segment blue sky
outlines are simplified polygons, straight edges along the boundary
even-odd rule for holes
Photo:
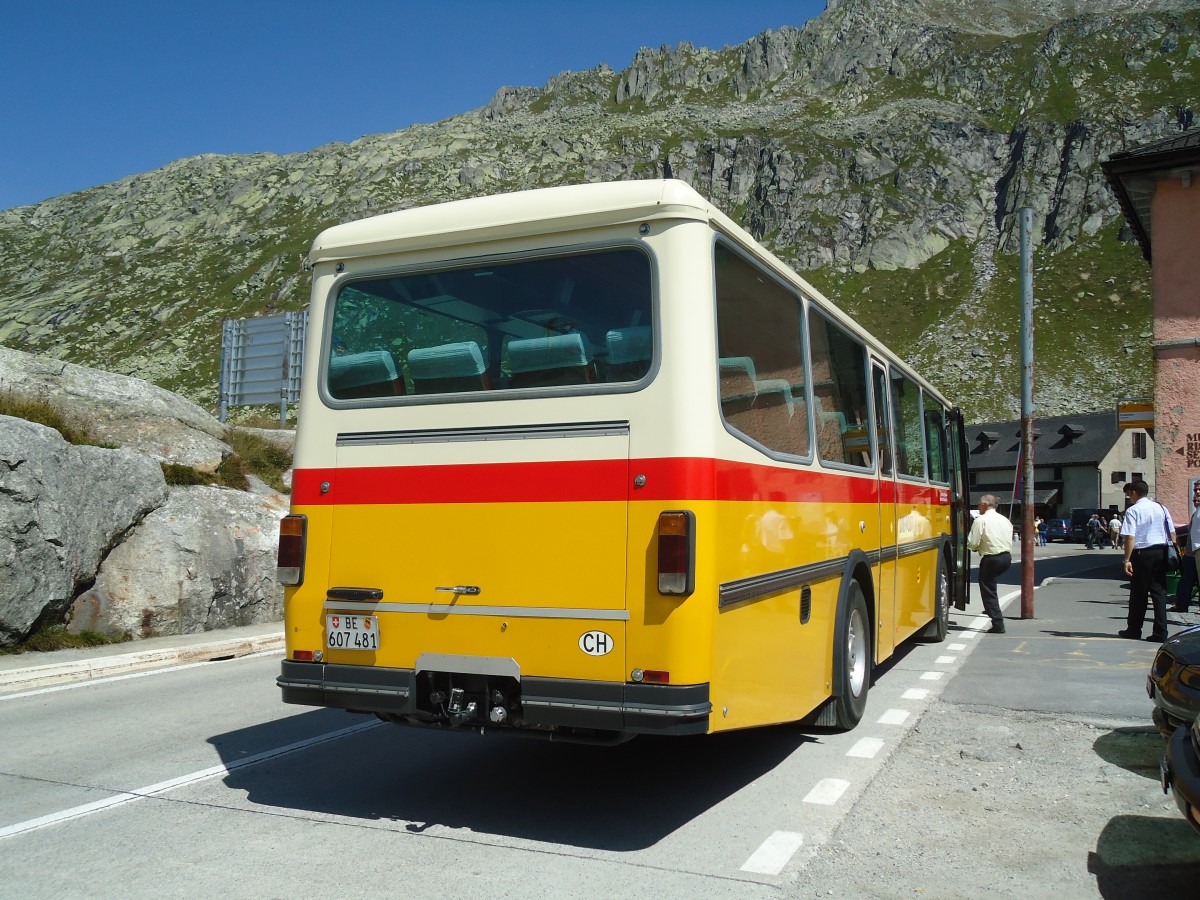
[[[440,119],[484,105],[501,85],[542,85],[551,75],[605,63],[620,71],[640,48],[683,42],[714,48],[740,43],[769,28],[802,24],[824,10],[825,0],[587,0],[429,3],[317,0],[127,0],[0,0],[0,95],[5,101],[0,123],[0,209],[23,205],[154,169],[176,159],[203,153],[293,152]]]

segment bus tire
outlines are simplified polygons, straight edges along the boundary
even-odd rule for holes
[[[849,585],[846,610],[840,633],[836,638],[845,646],[846,654],[844,663],[837,674],[841,687],[832,702],[836,729],[850,731],[860,722],[865,711],[871,678],[871,647],[870,624],[866,601],[861,587],[857,581],[852,581]]]
[[[935,585],[935,616],[925,627],[920,634],[919,639],[924,642],[936,643],[944,641],[948,634],[949,627],[950,589],[945,558],[939,554]]]

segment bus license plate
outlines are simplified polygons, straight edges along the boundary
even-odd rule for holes
[[[378,617],[370,615],[327,614],[326,619],[326,646],[330,649],[375,650],[380,649],[380,638]]]

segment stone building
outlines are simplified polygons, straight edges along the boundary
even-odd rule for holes
[[[1200,478],[1200,278],[1197,273],[1197,236],[1200,232],[1200,168],[1200,127],[1114,155],[1101,165],[1152,270],[1153,301],[1154,411],[1156,498],[1168,506],[1176,522],[1186,522],[1191,512],[1191,484]]]
[[[1141,477],[1154,489],[1154,441],[1145,429],[1118,429],[1116,408],[1107,411],[1078,415],[1037,418],[1034,423],[1034,489],[1035,513],[1045,518],[1070,518],[1072,509],[1103,510],[1124,510],[1123,485]],[[999,496],[1003,512],[1012,509],[1021,438],[1021,420],[967,425],[968,463],[972,506],[987,492]]]

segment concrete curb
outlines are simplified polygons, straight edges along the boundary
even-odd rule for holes
[[[96,658],[21,668],[0,672],[0,693],[27,690],[175,665],[238,657],[256,653],[282,650],[285,644],[283,633],[220,640],[168,648],[140,651]]]

